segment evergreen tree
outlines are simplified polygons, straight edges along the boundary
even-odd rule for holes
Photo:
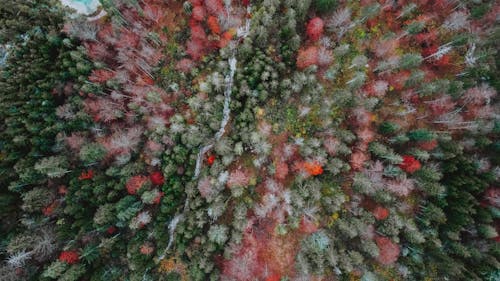
[[[58,122],[55,112],[57,106],[64,101],[65,83],[77,79],[79,75],[87,75],[87,70],[77,70],[76,63],[70,55],[76,50],[74,43],[61,33],[65,11],[56,0],[43,0],[41,1],[7,1],[0,6],[0,42],[10,45],[6,65],[0,69],[0,202],[8,204],[0,204],[0,214],[2,221],[0,229],[0,239],[8,239],[19,230],[20,226],[17,222],[21,211],[18,206],[22,206],[20,194],[27,194],[32,187],[46,182],[48,178],[54,178],[64,176],[68,170],[67,164],[55,166],[51,166],[52,160],[62,160],[62,158],[49,158],[55,153],[56,135],[68,128],[82,125],[74,122],[62,123]]]
[[[483,280],[499,267],[499,254],[496,248],[496,243],[491,237],[491,228],[483,223],[492,223],[493,212],[480,204],[483,199],[484,192],[493,182],[491,174],[479,172],[477,168],[471,160],[462,150],[458,149],[458,144],[448,141],[440,145],[450,157],[442,162],[442,177],[431,176],[432,171],[421,170],[417,176],[443,186],[446,191],[436,194],[429,192],[428,202],[422,208],[419,221],[420,232],[424,234],[426,243],[410,246],[417,251],[424,254],[425,258],[419,254],[411,255],[404,261],[411,263],[411,267],[423,269],[418,275],[421,277],[450,278],[474,280]],[[440,268],[437,272],[431,268]],[[478,248],[479,243],[483,246]]]

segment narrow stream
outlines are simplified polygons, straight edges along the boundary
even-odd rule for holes
[[[237,29],[237,39],[232,41],[229,45],[231,56],[228,60],[229,68],[229,72],[225,78],[225,85],[223,109],[223,117],[221,121],[219,129],[212,140],[207,144],[200,148],[197,156],[193,180],[197,180],[201,172],[204,157],[206,153],[212,149],[216,141],[218,141],[225,134],[227,125],[229,121],[231,113],[230,106],[231,103],[232,89],[234,81],[234,76],[237,68],[236,49],[239,41],[247,37],[250,31],[250,20],[247,16],[245,20],[245,25]],[[168,227],[169,229],[169,240],[168,245],[159,259],[163,259],[167,252],[172,247],[176,228],[178,224],[184,217],[189,208],[189,198],[187,198],[182,212],[174,216]],[[247,14],[249,14],[251,10],[250,4],[247,8]],[[232,10],[230,6],[226,8],[228,12]]]
[[[9,53],[8,50],[10,46],[8,45],[0,45],[0,67],[3,67],[5,65],[8,58]]]
[[[195,171],[193,179],[197,179],[201,171],[203,160],[204,155],[213,147],[214,143],[219,140],[224,135],[227,125],[229,121],[231,112],[230,109],[230,105],[235,72],[237,67],[236,51],[237,43],[238,41],[247,37],[250,31],[250,26],[251,20],[248,18],[246,18],[244,26],[238,28],[237,33],[237,40],[233,40],[229,46],[231,51],[231,56],[228,60],[230,70],[229,74],[225,78],[225,83],[226,85],[224,95],[224,99],[223,118],[221,122],[219,130],[215,135],[214,140],[209,143],[201,148],[197,156]],[[250,14],[251,7],[250,4],[247,8],[247,14]],[[228,6],[227,10],[229,11],[232,9]]]

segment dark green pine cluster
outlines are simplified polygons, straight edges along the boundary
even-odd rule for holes
[[[498,267],[498,247],[492,247],[486,252],[481,249],[485,240],[495,238],[496,230],[491,225],[494,220],[498,218],[498,211],[493,207],[489,206],[485,208],[486,203],[484,198],[488,188],[495,182],[495,176],[491,173],[482,173],[477,164],[470,159],[460,146],[452,141],[444,141],[440,143],[442,163],[442,171],[420,170],[417,176],[422,182],[426,182],[423,186],[428,188],[429,195],[418,216],[419,227],[425,242],[420,244],[415,244],[410,247],[411,251],[405,259],[414,270],[420,268],[420,278],[434,278],[438,279],[442,276],[454,276],[471,280],[494,280],[498,277],[498,273],[490,270]],[[441,192],[435,192],[436,185],[441,185]]]
[[[55,179],[58,174],[66,174],[70,168],[62,156],[52,156],[58,153],[56,135],[87,127],[89,123],[84,120],[63,123],[58,121],[55,109],[77,90],[79,77],[86,79],[90,69],[90,64],[83,60],[84,56],[77,48],[76,43],[61,33],[66,10],[57,5],[57,1],[8,1],[0,6],[0,43],[8,47],[6,66],[0,66],[0,214],[2,222],[0,229],[0,256],[4,261],[12,250],[7,247],[8,241],[25,237],[21,247],[38,247],[37,243],[46,242],[45,247],[38,249],[36,258],[41,262],[53,258],[58,243],[53,221],[30,217],[30,213],[37,212],[55,197],[54,192],[45,186],[57,186]],[[26,265],[26,272],[36,272],[40,266]],[[13,272],[1,272],[3,280],[15,280],[8,277]]]

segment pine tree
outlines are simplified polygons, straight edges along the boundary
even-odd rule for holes
[[[415,173],[429,196],[428,203],[424,206],[419,219],[419,228],[426,242],[419,245],[414,244],[411,246],[424,252],[427,258],[422,262],[426,265],[436,265],[441,269],[437,276],[473,279],[478,280],[492,272],[499,266],[498,259],[498,254],[495,250],[495,241],[484,237],[496,236],[491,225],[483,223],[491,221],[491,212],[480,204],[484,190],[490,185],[492,178],[487,174],[481,173],[470,159],[456,143],[449,141],[441,144],[447,157],[442,164],[442,174],[438,173],[432,169],[424,168]],[[475,245],[481,240],[484,245],[479,251]],[[422,276],[432,274],[424,270]],[[436,247],[436,242],[443,246]],[[415,269],[420,266],[412,264]]]
[[[44,32],[61,29],[62,24],[62,18],[64,15],[64,10],[59,8],[55,9],[52,7],[57,6],[57,0],[24,1],[22,0],[13,0],[3,3],[0,7],[0,43],[23,41],[22,36],[32,33],[35,29],[40,28]]]
[[[56,135],[65,129],[83,127],[81,121],[57,122],[56,109],[64,100],[65,83],[76,80],[80,75],[87,76],[87,71],[77,68],[77,63],[71,56],[71,52],[75,52],[75,44],[61,32],[65,10],[61,8],[59,1],[52,0],[30,1],[20,1],[14,0],[0,4],[0,43],[10,45],[6,64],[0,68],[0,187],[0,201],[9,200],[14,208],[1,208],[0,212],[8,218],[0,229],[0,239],[7,239],[17,231],[14,227],[22,228],[18,223],[12,224],[7,221],[17,221],[21,205],[31,210],[39,207],[40,202],[31,200],[33,193],[26,193],[34,186],[46,182],[49,177],[64,176],[69,167],[63,162],[57,167],[46,166],[49,157],[54,154]],[[19,196],[12,192],[22,192],[25,201],[22,205]],[[87,65],[83,59],[78,64]],[[36,268],[29,273],[37,272]]]
[[[313,5],[316,10],[320,13],[325,13],[331,11],[335,9],[337,5],[338,0],[314,0]]]
[[[435,139],[436,137],[435,133],[432,132],[426,129],[416,129],[418,130],[414,130],[407,133],[407,135],[411,141],[430,141]]]
[[[405,69],[412,69],[418,67],[421,63],[423,59],[421,55],[419,54],[404,54],[400,59],[400,68]]]
[[[399,128],[399,126],[397,124],[390,122],[385,121],[380,124],[378,129],[380,133],[384,134],[385,135],[389,135],[395,133]]]

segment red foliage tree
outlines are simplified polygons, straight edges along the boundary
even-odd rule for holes
[[[164,195],[164,192],[158,192],[158,194],[153,200],[153,204],[159,204],[161,200],[161,199]]]
[[[83,171],[80,175],[78,179],[81,180],[85,180],[92,179],[94,174],[92,169],[87,171]]]
[[[212,33],[216,34],[220,34],[221,33],[221,29],[217,17],[211,16],[209,16],[207,20],[207,24]]]
[[[382,264],[384,265],[388,265],[392,264],[397,261],[398,258],[400,253],[400,249],[398,245],[391,241],[389,238],[379,236],[375,238],[375,241],[379,249],[379,256],[377,257],[377,261]]]
[[[280,281],[281,279],[281,275],[279,274],[273,274],[269,275],[265,280],[268,281]]]
[[[367,93],[370,96],[383,97],[386,93],[389,87],[389,83],[383,80],[378,80],[373,82],[368,86]]]
[[[444,55],[439,58],[434,60],[432,60],[434,66],[441,67],[449,66],[451,63],[451,56],[449,55]]]
[[[85,109],[93,118],[95,122],[100,121],[105,122],[109,122],[117,119],[120,115],[123,109],[120,104],[108,98],[100,97],[101,98],[93,99],[89,98],[85,100],[84,105]]]
[[[281,180],[285,179],[289,172],[289,169],[287,163],[283,162],[279,161],[281,162],[277,162],[275,166],[275,176],[276,178]]]
[[[201,6],[203,4],[203,0],[189,0],[190,3],[194,6]]]
[[[223,263],[222,275],[230,280],[242,281],[251,280],[256,277],[260,275],[259,273],[261,268],[258,261],[258,251],[257,247],[258,241],[251,235],[246,234],[244,238],[242,245],[236,246],[235,253],[230,260],[225,260]]]
[[[377,220],[385,220],[389,215],[390,214],[389,210],[383,207],[379,206],[377,206],[372,212],[372,213]]]
[[[322,19],[318,17],[315,17],[309,21],[306,28],[306,32],[309,39],[313,41],[315,41],[319,40],[323,33],[324,27],[324,23]]]
[[[418,143],[419,148],[423,149],[424,150],[430,151],[437,147],[438,145],[438,141],[436,140],[431,140],[429,141],[422,141]]]
[[[364,164],[369,158],[366,153],[365,153],[361,151],[357,151],[351,154],[350,164],[352,169],[356,171],[361,169],[362,168]]]
[[[190,71],[194,66],[194,64],[192,60],[186,58],[184,59],[180,59],[182,60],[178,61],[176,65],[176,69],[182,72],[186,73]]]
[[[144,255],[149,255],[153,253],[154,249],[155,248],[148,244],[144,244],[140,246],[140,253]]]
[[[222,1],[223,0],[205,0],[204,3],[207,10],[211,15],[217,16],[224,12],[224,7]]]
[[[89,77],[89,81],[96,83],[103,83],[113,78],[115,74],[113,73],[115,72],[107,70],[101,69],[96,69],[95,71],[94,69]]]
[[[81,134],[77,133],[73,133],[65,139],[66,143],[72,150],[79,151],[81,147],[86,141],[86,140]]]
[[[98,42],[84,42],[84,46],[87,52],[87,55],[93,60],[102,61],[108,58],[112,57],[112,52],[109,51],[107,46],[105,44]]]
[[[106,232],[111,235],[112,234],[114,234],[117,230],[118,229],[114,226],[111,226],[107,228]]]
[[[373,117],[373,114],[368,111],[363,107],[357,107],[352,111],[352,115],[354,119],[354,124],[360,127],[364,127],[370,125],[371,122]]]
[[[70,251],[65,251],[61,252],[58,259],[61,261],[71,265],[77,263],[79,260],[79,255],[76,251],[72,250]]]
[[[323,173],[323,169],[321,165],[319,163],[315,162],[305,162],[303,166],[305,171],[310,175],[313,176],[321,175]]]
[[[486,206],[489,205],[493,206],[497,208],[500,208],[500,188],[494,187],[489,187],[484,193],[484,198],[485,202],[484,202]]]
[[[150,178],[151,182],[155,185],[162,185],[164,182],[164,177],[162,173],[158,171],[156,171],[150,174]]]
[[[187,47],[186,52],[193,60],[197,61],[201,59],[204,55],[205,49],[205,45],[202,41],[198,40],[194,40],[192,39],[187,42],[186,47]]]
[[[204,7],[200,6],[195,6],[192,11],[192,18],[198,21],[203,21],[205,19],[206,15],[206,11]]]
[[[231,172],[228,179],[227,184],[228,188],[237,187],[244,187],[248,186],[250,179],[248,172],[240,169]]]
[[[221,37],[218,43],[218,48],[223,48],[228,45],[232,38],[233,38],[234,34],[234,32],[232,31],[225,31],[221,36]]]
[[[212,165],[215,161],[216,157],[214,154],[212,154],[207,157],[207,161],[208,165]]]
[[[432,114],[438,116],[449,112],[453,110],[454,109],[456,104],[449,95],[443,95],[443,96],[439,98],[432,101],[428,102],[428,106],[429,108],[432,112]]]
[[[136,175],[138,176],[134,176],[129,179],[126,184],[126,189],[129,194],[136,194],[138,190],[144,186],[144,185],[148,180],[149,179],[145,176],[141,175]]]
[[[375,132],[369,127],[364,127],[357,130],[356,129],[356,134],[358,138],[359,141],[364,144],[367,144],[373,140],[374,140],[375,136]]]
[[[207,41],[207,37],[206,33],[204,29],[200,24],[196,24],[196,25],[191,26],[191,36],[192,40],[197,40],[201,42],[203,42]]]
[[[59,202],[55,201],[50,204],[42,209],[42,213],[46,216],[50,216],[54,211],[57,207]]]
[[[300,50],[299,50],[296,62],[296,64],[299,69],[303,69],[308,67],[312,65],[316,65],[318,62],[318,48],[314,46],[311,46],[306,49]]]
[[[141,39],[139,35],[130,30],[122,27],[119,39],[116,43],[116,47],[119,48],[135,48],[138,46],[140,39]]]
[[[157,23],[161,18],[163,14],[160,6],[156,5],[151,5],[147,3],[146,3],[143,9],[145,17],[150,20]]]
[[[116,34],[113,26],[111,25],[113,24],[106,24],[108,25],[104,25],[97,34],[97,36],[100,42],[103,42],[110,45],[116,43]]]
[[[65,195],[68,191],[67,187],[64,185],[60,185],[58,188],[58,194]]]
[[[401,169],[408,173],[413,173],[420,169],[421,167],[421,163],[416,159],[412,156],[406,155],[403,156],[403,161],[399,166]]]
[[[305,234],[309,234],[313,233],[317,231],[319,227],[318,224],[313,221],[308,217],[304,215],[301,219],[300,222],[299,227],[299,231]]]

